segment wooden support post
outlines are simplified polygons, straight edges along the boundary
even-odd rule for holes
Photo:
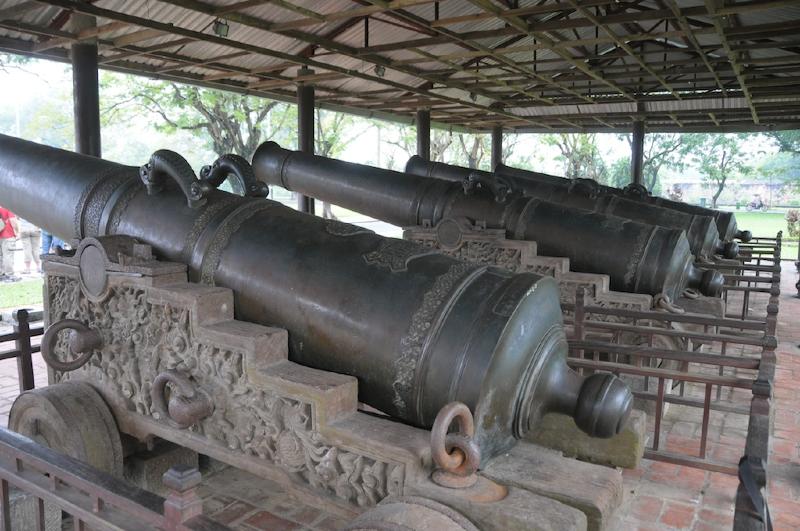
[[[418,110],[416,114],[417,144],[417,155],[426,160],[430,160],[430,137],[431,133],[430,124],[430,110]]]
[[[314,150],[315,134],[314,129],[315,95],[314,86],[306,83],[299,83],[297,90],[298,118],[298,150],[304,153],[314,154]],[[313,215],[315,210],[314,199],[298,193],[298,210],[308,213]],[[304,75],[312,75],[313,71],[303,68],[298,73],[299,76]]]
[[[21,393],[34,388],[34,379],[31,352],[31,343],[30,334],[29,315],[28,311],[24,309],[19,309],[14,314],[14,320],[13,331],[17,334],[17,338],[15,342],[15,347],[19,354],[17,358],[19,387]]]
[[[201,515],[203,510],[202,501],[195,488],[200,485],[202,478],[200,472],[195,468],[185,465],[176,465],[168,470],[163,476],[163,482],[170,490],[164,503],[165,530],[173,530],[184,529],[183,524],[189,520]]]
[[[643,155],[645,128],[645,122],[640,120],[633,123],[633,133],[631,159],[631,182],[635,184],[643,185]]]
[[[75,136],[75,148],[76,152],[97,157],[101,157],[101,143],[98,72],[98,49],[96,39],[75,42],[71,47],[70,53],[73,70],[73,97]],[[80,30],[96,26],[94,17],[73,14],[74,20]]]
[[[491,170],[494,171],[497,166],[503,163],[503,144],[502,146],[503,137],[502,126],[496,126],[492,129],[491,138]]]

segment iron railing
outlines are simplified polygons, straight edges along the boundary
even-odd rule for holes
[[[66,456],[7,429],[0,428],[0,531],[9,531],[24,522],[12,522],[10,492],[11,486],[32,497],[35,504],[35,529],[45,529],[46,508],[54,507],[71,517],[75,529],[110,529],[131,530],[160,529],[164,531],[222,531],[230,529],[202,515],[202,501],[195,490],[202,480],[197,469],[182,465],[174,467],[164,474],[163,480],[170,493],[165,498],[133,486],[120,479],[98,470],[79,460]]]
[[[780,288],[780,253],[782,236],[779,232],[776,238],[758,238],[744,248],[747,255],[734,265],[717,265],[718,269],[725,270],[726,284],[723,296],[728,310],[724,317],[651,311],[640,311],[587,305],[583,291],[578,291],[574,305],[563,305],[569,330],[570,365],[583,372],[605,371],[625,376],[634,386],[634,395],[645,404],[652,404],[653,419],[645,458],[740,476],[736,508],[737,529],[757,529],[768,519],[764,495],[769,447],[772,388],[774,382],[777,340],[776,335]],[[696,421],[700,432],[687,436],[665,435],[674,422]],[[713,416],[747,428],[727,430],[723,443],[722,424],[711,421]],[[668,420],[664,413],[668,406],[679,408]],[[715,444],[714,451],[709,452],[709,443]]]
[[[0,335],[0,345],[13,342],[15,347],[0,352],[0,360],[17,359],[18,378],[20,393],[34,388],[34,379],[32,355],[40,351],[40,346],[32,343],[33,339],[43,335],[43,328],[40,322],[31,322],[30,313],[27,309],[20,309],[12,313],[13,323],[13,332]],[[34,323],[38,325],[33,327]]]

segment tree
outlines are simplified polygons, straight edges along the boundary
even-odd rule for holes
[[[764,134],[773,141],[778,147],[781,152],[791,153],[796,155],[800,155],[800,130],[790,130],[786,131],[769,131]]]
[[[8,71],[12,69],[18,69],[22,65],[29,62],[31,58],[21,55],[4,53],[0,53],[0,71]]]
[[[606,182],[601,183],[618,188],[623,188],[631,183],[631,160],[629,156],[622,157],[613,162],[609,170]]]
[[[102,115],[105,124],[126,118],[126,113],[147,112],[158,129],[168,132],[179,130],[205,133],[199,136],[210,144],[212,151],[218,155],[234,153],[250,160],[256,149],[263,142],[274,138],[279,134],[285,138],[290,131],[296,131],[296,111],[294,106],[266,99],[168,82],[128,78],[121,81],[117,78],[104,76],[103,90],[111,96],[103,99]]]
[[[531,168],[531,157],[530,153],[524,154],[517,154],[516,151],[521,139],[521,135],[516,133],[506,133],[503,135],[502,156],[503,163],[513,167],[526,168]]]
[[[457,162],[469,168],[474,169],[478,168],[487,151],[490,151],[491,147],[488,144],[486,135],[471,135],[460,133],[457,136],[459,149]]]
[[[354,120],[352,116],[343,113],[331,112],[317,109],[315,115],[315,154],[331,158],[336,158],[343,152],[347,145],[365,132],[363,128],[359,128],[347,138],[344,134],[346,130],[351,130]],[[333,213],[330,203],[323,202],[322,217],[326,219],[337,219]]]
[[[430,155],[430,161],[445,162],[445,155],[453,142],[453,137],[452,132],[439,130],[431,130]]]
[[[417,136],[416,128],[408,125],[398,125],[385,122],[376,122],[375,126],[381,133],[381,142],[382,142],[398,149],[390,150],[385,159],[385,167],[389,169],[403,171],[406,163],[409,158],[416,154],[417,146],[416,144]],[[399,150],[401,160],[398,161],[396,155]]]
[[[671,133],[647,133],[644,138],[643,161],[642,173],[644,184],[650,193],[657,193],[660,188],[659,176],[662,169],[671,168],[682,168],[687,150],[693,149],[690,135]],[[619,135],[626,139],[632,151],[632,134]],[[630,182],[629,178],[622,186]],[[628,172],[630,176],[630,166]]]
[[[561,154],[559,158],[565,162],[565,177],[570,178],[590,178],[602,182],[607,178],[608,171],[597,147],[597,142],[596,134],[574,133],[545,134],[541,140],[546,144],[558,148]]]
[[[706,186],[712,189],[712,208],[717,208],[717,201],[728,183],[736,176],[749,173],[750,168],[747,164],[747,156],[743,149],[741,135],[731,134],[691,134],[687,140],[693,147],[691,151],[693,160],[698,166],[703,176]]]

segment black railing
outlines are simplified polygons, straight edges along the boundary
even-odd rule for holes
[[[72,521],[75,529],[140,529],[147,528],[168,531],[223,531],[231,529],[215,522],[202,514],[202,501],[195,490],[202,480],[198,470],[185,466],[174,467],[164,474],[163,481],[169,492],[166,498],[135,487],[120,479],[98,470],[81,461],[59,453],[10,430],[0,428],[0,531],[9,531],[23,524],[35,523],[36,529],[45,529],[47,508],[56,508],[59,518],[64,512]],[[32,497],[35,504],[35,522],[13,522],[10,498],[11,486]]]

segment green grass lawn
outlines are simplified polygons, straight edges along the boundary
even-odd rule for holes
[[[12,283],[8,283],[0,284],[0,309],[15,309],[42,305],[43,297],[43,280],[39,278]]]
[[[784,238],[788,238],[787,225],[785,218],[785,212],[757,212],[735,211],[734,210],[738,228],[744,230],[750,230],[755,237],[775,237],[778,231],[782,230]],[[797,255],[797,242],[785,242],[782,247],[782,257],[794,259]]]

